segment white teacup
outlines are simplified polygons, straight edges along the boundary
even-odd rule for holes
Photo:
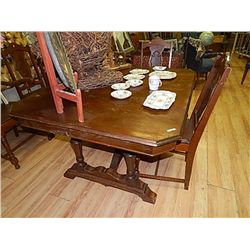
[[[155,75],[153,75],[149,77],[149,89],[152,90],[158,90],[158,89],[162,84],[162,83],[159,76]]]

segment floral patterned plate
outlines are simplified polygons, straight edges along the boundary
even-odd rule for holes
[[[124,99],[130,97],[132,94],[132,92],[127,90],[117,90],[112,92],[111,91],[111,96],[117,99]]]
[[[167,80],[175,78],[177,75],[175,72],[165,71],[155,71],[151,73],[150,72],[149,76],[156,75],[160,77],[160,79],[165,80]]]
[[[154,91],[148,96],[147,97],[143,104],[145,106],[154,109],[161,109],[165,110],[170,108],[170,107],[175,100],[176,96],[176,93],[168,91],[161,90],[159,91]]]
[[[145,69],[133,69],[129,71],[131,72],[129,73],[133,74],[137,74],[141,75],[149,73],[149,70]]]
[[[131,85],[127,82],[125,83],[116,83],[112,85],[111,86],[112,89],[117,90],[124,90],[129,88],[130,86]]]
[[[143,81],[138,79],[131,79],[133,80],[129,80],[125,82],[127,83],[132,87],[137,87],[142,85],[143,83]]]
[[[145,78],[145,76],[144,75],[134,74],[127,74],[129,75],[125,75],[123,78],[127,80],[132,80],[137,79],[141,80]]]

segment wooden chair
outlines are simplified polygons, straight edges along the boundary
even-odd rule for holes
[[[173,48],[176,43],[177,45],[177,41],[176,39],[172,39],[168,41],[166,41],[160,38],[161,37],[157,37],[151,41],[143,42],[141,44],[141,65],[142,67],[143,59],[143,50],[148,47],[149,48],[151,53],[149,61],[149,66],[152,67],[157,66],[161,66],[162,64],[162,54],[165,48],[166,49],[170,49],[169,60],[168,64],[168,68],[171,68],[171,64],[172,58]]]
[[[11,104],[7,104],[9,105],[1,105],[1,142],[6,152],[7,153],[1,154],[1,157],[5,159],[10,161],[15,167],[17,169],[21,168],[20,167],[18,160],[14,154],[14,151],[23,145],[33,137],[34,137],[34,134],[32,134],[27,137],[20,142],[14,147],[12,148],[9,143],[7,139],[7,134],[12,130],[14,130],[15,135],[18,136],[20,131],[20,130],[17,129],[18,125],[18,123],[13,119],[9,116],[9,114],[11,110]]]
[[[242,78],[241,83],[242,85],[247,75],[248,71],[250,68],[250,62],[249,60],[246,64],[244,72]]]
[[[45,88],[46,84],[42,75],[42,69],[38,67],[37,63],[29,47],[24,47],[14,44],[13,44],[6,48],[2,49],[2,55],[3,65],[6,65],[11,81],[2,81],[1,90],[3,86],[10,87],[15,87],[17,91],[19,98],[22,99],[27,95],[31,94],[32,92],[31,88],[37,85]],[[9,116],[11,109],[12,104],[9,104],[4,96],[1,91],[1,99],[5,103],[1,105],[1,142],[6,152],[5,154],[1,154],[1,157],[7,160],[10,160],[17,170],[20,166],[18,160],[14,154],[14,151],[20,147],[34,136],[33,130],[31,136],[30,134],[17,145],[13,149],[10,145],[7,138],[7,134],[11,131],[14,130],[15,135],[18,136],[20,132],[31,132],[21,129],[17,122]],[[49,140],[55,136],[51,134],[46,134]]]
[[[8,47],[1,50],[2,60],[2,65],[7,67],[11,80],[7,82],[8,81],[1,81],[2,85],[5,85],[11,87],[15,87],[21,100],[25,96],[26,92],[32,93],[31,87],[38,86],[45,87],[46,83],[43,77],[44,72],[42,68],[38,66],[37,62],[32,52],[31,51],[29,46],[24,47],[16,44],[12,44]]]
[[[225,66],[225,56],[221,56],[215,63],[202,90],[200,95],[194,108],[190,118],[188,118],[183,131],[183,138],[178,142],[174,151],[172,152],[177,153],[184,154],[186,163],[185,175],[185,179],[171,177],[159,176],[156,174],[158,173],[159,161],[157,163],[156,168],[155,175],[151,175],[140,173],[140,176],[146,178],[162,180],[167,181],[179,182],[184,183],[184,188],[188,190],[191,175],[193,162],[196,150],[200,139],[205,128],[209,118],[216,103],[222,90],[224,84],[232,68]]]

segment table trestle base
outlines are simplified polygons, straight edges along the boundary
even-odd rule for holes
[[[113,187],[136,194],[144,201],[155,204],[157,194],[152,191],[148,186],[148,185],[139,179],[138,164],[139,163],[138,159],[135,155],[125,152],[115,152],[114,154],[109,169],[102,166],[94,167],[87,164],[84,160],[82,152],[82,141],[77,139],[72,138],[70,142],[76,157],[76,163],[69,169],[64,173],[65,177],[73,179],[76,177],[87,179],[104,185]],[[124,157],[126,163],[127,169],[127,173],[123,175],[117,172],[118,167],[123,157]]]
[[[101,166],[97,167],[93,167],[86,164],[83,168],[79,167],[76,162],[71,168],[67,170],[64,174],[65,177],[73,179],[76,177],[82,178],[102,184],[105,186],[109,186],[124,190],[133,193],[137,195],[144,201],[155,204],[157,194],[150,190],[147,184],[140,180],[139,179],[135,180],[129,180],[126,175],[122,175],[118,173],[114,170],[110,168],[106,168]]]

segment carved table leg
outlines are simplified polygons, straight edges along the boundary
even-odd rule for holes
[[[1,137],[1,141],[4,147],[7,152],[8,158],[15,167],[17,169],[21,168],[20,167],[19,162],[18,164],[18,160],[13,153],[9,144],[5,135],[2,135]]]
[[[124,157],[126,162],[127,168],[127,173],[126,177],[128,181],[132,181],[132,182],[138,179],[138,169],[136,169],[136,156],[134,155],[129,154],[125,153],[124,152]]]
[[[83,171],[86,164],[84,161],[84,158],[82,152],[82,140],[72,139],[70,140],[71,146],[75,154],[76,158],[76,162],[71,168],[67,170],[64,174],[65,177],[73,179],[77,176],[74,172],[77,171]]]
[[[110,168],[117,171],[118,168],[121,161],[123,157],[122,153],[121,153],[117,150],[116,150],[113,155],[110,166],[109,168]]]
[[[127,171],[126,178],[128,186],[133,187],[135,188],[134,192],[142,198],[142,200],[152,203],[155,203],[157,195],[147,186],[149,185],[145,183],[139,179],[139,172],[138,170],[139,158],[134,155],[126,153],[123,154],[126,162],[127,167]]]

